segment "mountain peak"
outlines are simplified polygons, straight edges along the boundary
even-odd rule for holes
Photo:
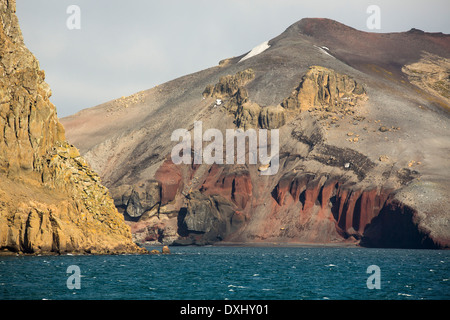
[[[338,32],[359,31],[355,29],[337,21],[327,18],[303,18],[290,26],[287,30],[291,31],[295,31],[309,36],[313,36],[321,34],[325,34],[331,31],[334,32]]]

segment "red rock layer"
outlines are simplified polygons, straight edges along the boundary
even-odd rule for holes
[[[208,195],[218,194],[222,195],[225,199],[229,200],[235,204],[238,210],[244,210],[252,196],[252,190],[253,188],[251,178],[249,172],[244,170],[243,171],[229,172],[223,166],[213,165],[210,169],[206,178],[200,189],[201,192]]]
[[[174,200],[181,185],[182,175],[179,167],[172,162],[169,158],[168,160],[164,161],[155,174],[155,178],[158,182],[160,186],[160,193],[161,205],[164,205]]]
[[[361,237],[367,224],[381,211],[392,190],[374,187],[359,189],[351,185],[342,184],[337,177],[316,176],[312,174],[303,174],[295,176],[286,175],[280,179],[272,194],[278,205],[282,207],[294,206],[296,202],[301,202],[301,215],[310,215],[314,214],[316,220],[330,219],[334,219],[337,231],[344,237],[353,236],[357,238]]]

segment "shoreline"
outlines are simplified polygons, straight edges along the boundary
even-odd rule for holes
[[[430,249],[408,248],[390,248],[366,247],[362,246],[357,243],[346,242],[332,243],[318,243],[296,242],[238,242],[223,241],[212,244],[205,244],[201,245],[197,244],[181,245],[175,245],[156,243],[139,243],[139,246],[149,251],[145,253],[93,253],[71,252],[58,253],[56,252],[49,252],[31,253],[15,252],[4,250],[0,250],[0,257],[17,256],[21,257],[40,256],[92,256],[109,255],[113,256],[120,255],[152,255],[151,248],[157,248],[167,246],[172,248],[177,247],[230,247],[243,248],[247,247],[262,248],[336,248],[350,248],[373,249],[393,249],[432,250],[450,250],[448,249]]]
[[[364,248],[355,243],[314,243],[292,242],[286,242],[288,243],[282,242],[220,242],[212,245],[212,246],[221,247],[327,247],[329,248],[334,247],[338,248],[347,247],[357,247]]]
[[[334,247],[338,248],[347,247],[356,247],[365,248],[354,242],[344,242],[322,243],[298,242],[279,242],[275,241],[255,242],[244,242],[224,241],[220,241],[215,243],[197,244],[168,244],[156,243],[152,242],[146,243],[139,243],[140,246],[147,247],[161,247],[165,245],[172,247],[213,247],[330,247],[328,248]]]

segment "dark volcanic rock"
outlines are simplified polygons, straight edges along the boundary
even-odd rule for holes
[[[192,235],[191,240],[187,244],[210,244],[222,240],[230,233],[239,227],[239,220],[233,219],[235,213],[234,206],[228,201],[222,197],[217,195],[213,196],[206,196],[197,191],[190,194],[187,207],[180,222],[180,228],[179,233],[182,235]]]
[[[142,216],[143,213],[153,208],[161,202],[160,196],[161,192],[161,188],[159,183],[155,181],[153,182],[150,181],[145,184],[141,186],[135,186],[131,191],[131,196],[122,199],[122,204],[126,206],[125,211],[130,217],[135,218]]]

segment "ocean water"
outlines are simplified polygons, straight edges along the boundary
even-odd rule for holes
[[[0,256],[0,300],[30,299],[37,300],[123,300],[159,300],[204,300],[350,300],[385,299],[440,300],[450,298],[450,251],[350,248],[303,247],[171,247],[172,254],[168,255],[52,256]],[[373,271],[367,267],[376,265],[379,272]]]

